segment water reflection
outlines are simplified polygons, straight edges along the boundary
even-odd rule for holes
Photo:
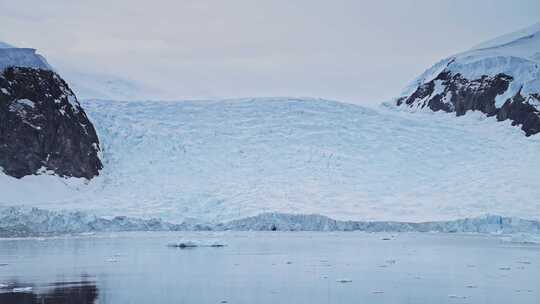
[[[94,281],[83,280],[76,282],[55,282],[51,284],[38,286],[30,284],[22,284],[19,282],[11,284],[0,290],[0,303],[5,304],[89,304],[96,303],[98,296],[98,289]]]

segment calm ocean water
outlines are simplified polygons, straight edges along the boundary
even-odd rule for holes
[[[0,304],[48,303],[99,303],[103,304],[134,303],[386,303],[540,303],[540,245],[508,243],[495,236],[404,233],[393,234],[383,233],[259,232],[190,233],[120,233],[58,238],[0,240]],[[188,249],[170,248],[167,243],[190,240],[203,244],[215,242],[227,244],[223,248],[201,247]]]

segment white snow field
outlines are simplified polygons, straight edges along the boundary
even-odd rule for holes
[[[121,215],[144,218],[158,217],[176,223],[187,221],[220,222],[271,212],[326,215],[339,220],[435,221],[480,216],[488,213],[540,220],[540,152],[540,136],[525,137],[519,128],[510,126],[510,122],[498,122],[477,112],[456,118],[453,114],[433,113],[409,113],[383,107],[375,109],[318,99],[267,98],[257,99],[207,101],[141,102],[86,101],[82,103],[98,131],[103,151],[104,168],[99,176],[89,182],[46,175],[28,176],[19,180],[0,173],[0,206],[32,206],[52,210],[82,210],[101,216]]]

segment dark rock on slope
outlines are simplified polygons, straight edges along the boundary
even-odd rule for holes
[[[414,80],[406,89],[402,96],[397,99],[397,105],[413,109],[429,109],[436,111],[455,112],[458,117],[469,111],[480,111],[489,116],[495,116],[499,121],[510,120],[512,124],[520,126],[527,136],[540,133],[540,22],[527,28],[495,38],[476,46],[469,50],[444,59],[435,64]]]
[[[522,94],[518,93],[511,99],[507,100],[497,113],[497,119],[502,120],[511,119],[513,125],[521,125],[527,136],[529,136],[540,132],[540,112],[537,107],[533,106],[533,104],[540,104],[540,94],[532,94],[526,97],[522,96]]]
[[[419,86],[411,95],[402,97],[397,99],[397,106],[405,105],[412,108],[428,108],[434,111],[456,112],[457,117],[463,115],[468,111],[480,111],[490,116],[495,116],[500,121],[510,119],[513,125],[520,125],[527,136],[540,132],[540,111],[533,105],[540,104],[540,96],[536,94],[522,94],[520,90],[515,96],[505,101],[504,105],[500,108],[496,107],[496,96],[505,93],[514,77],[502,73],[492,76],[485,75],[478,79],[470,80],[463,77],[459,73],[455,74],[445,70],[434,79]]]
[[[6,174],[18,178],[48,170],[52,171],[59,176],[92,178],[98,175],[102,165],[98,155],[99,149],[99,141],[95,130],[84,111],[79,104],[74,94],[63,79],[53,71],[26,67],[8,67],[0,73],[0,166]]]

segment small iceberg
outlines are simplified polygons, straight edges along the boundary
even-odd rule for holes
[[[199,247],[199,245],[194,242],[190,241],[188,241],[184,242],[172,243],[167,244],[168,247],[177,248],[192,248]]]
[[[448,295],[448,298],[455,299],[467,299],[467,296],[461,296],[453,294]]]
[[[215,248],[224,247],[227,245],[222,242],[216,241],[207,242],[209,241],[193,241],[190,240],[186,241],[174,242],[167,244],[167,247],[184,249],[200,247],[211,247]]]
[[[17,293],[26,292],[30,292],[32,291],[32,287],[17,287],[19,288],[14,288],[13,287],[12,292]]]
[[[336,281],[336,282],[341,283],[352,283],[352,280],[350,279],[339,279],[337,280]]]

